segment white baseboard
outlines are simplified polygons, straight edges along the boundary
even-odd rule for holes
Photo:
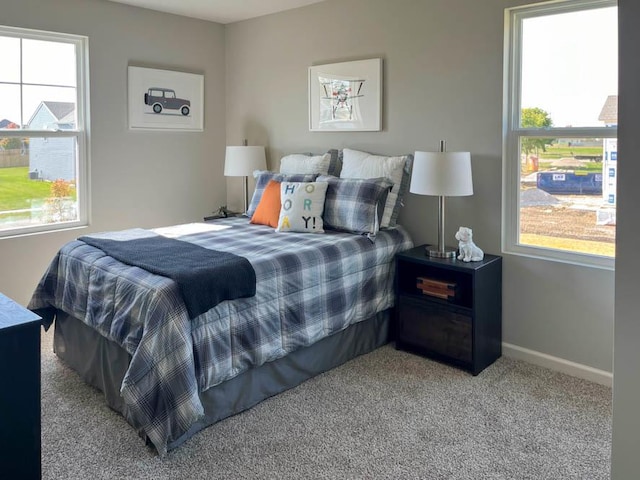
[[[507,343],[502,343],[503,355],[557,371],[603,385],[611,387],[613,382],[613,373],[593,368],[585,365],[573,362],[546,354]]]

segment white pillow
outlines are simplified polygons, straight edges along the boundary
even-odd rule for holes
[[[387,197],[384,211],[380,226],[382,228],[393,226],[400,206],[399,195],[403,181],[403,177],[407,160],[407,156],[396,156],[392,157],[373,155],[368,153],[344,148],[343,151],[343,163],[340,178],[357,178],[364,179],[384,177],[390,180],[394,184]]]
[[[303,154],[293,154],[285,156],[281,160],[280,169],[280,173],[289,174],[311,174],[313,173],[326,175],[329,171],[331,159],[330,152],[323,155],[312,156]]]
[[[328,182],[281,182],[281,209],[277,226],[276,231],[283,232],[324,233],[322,215],[324,211],[325,198],[328,185]]]

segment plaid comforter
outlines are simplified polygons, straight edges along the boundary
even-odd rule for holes
[[[152,442],[161,456],[167,452],[167,445],[185,433],[204,413],[198,394],[251,368],[282,357],[299,348],[313,343],[392,306],[394,302],[393,287],[394,255],[413,246],[408,234],[400,227],[379,232],[374,244],[364,236],[335,232],[320,234],[277,233],[270,227],[249,224],[247,218],[228,218],[209,223],[192,224],[157,229],[153,232],[217,250],[230,252],[247,258],[256,271],[256,296],[223,302],[191,321],[175,284],[171,280],[119,262],[81,241],[73,241],[65,245],[54,258],[32,297],[29,308],[38,311],[50,326],[52,308],[59,309],[83,321],[104,336],[122,346],[133,357],[121,387],[129,422]],[[110,238],[130,239],[150,235],[148,231],[135,229],[104,235]]]

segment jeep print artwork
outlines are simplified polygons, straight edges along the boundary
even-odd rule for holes
[[[191,102],[185,99],[177,98],[175,90],[167,88],[155,87],[151,87],[144,95],[144,101],[145,105],[151,106],[154,113],[159,114],[165,109],[175,110],[179,110],[183,116],[188,116],[190,112]]]

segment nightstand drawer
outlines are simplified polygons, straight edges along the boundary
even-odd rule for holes
[[[398,340],[403,343],[416,346],[436,354],[445,356],[468,364],[472,363],[472,317],[466,314],[463,309],[457,309],[449,307],[441,306],[434,302],[422,301],[401,295],[399,299],[398,312]]]

